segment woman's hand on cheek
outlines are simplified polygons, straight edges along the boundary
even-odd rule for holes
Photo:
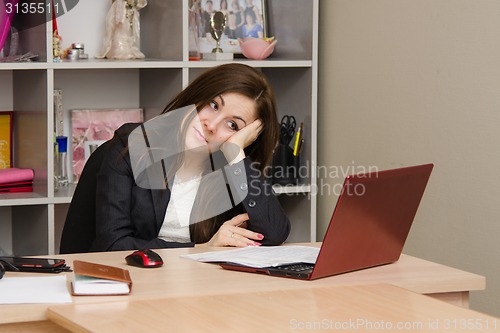
[[[207,246],[231,246],[235,247],[258,246],[262,245],[258,241],[262,240],[265,237],[261,234],[250,231],[243,227],[248,219],[248,214],[244,213],[236,216],[230,220],[226,221],[219,229],[215,235],[206,243],[202,245]]]
[[[243,149],[247,147],[255,141],[258,137],[262,131],[263,127],[263,123],[260,119],[256,119],[256,120],[238,131],[227,140],[227,142],[231,142],[238,145],[239,147]]]
[[[220,148],[223,153],[230,164],[233,164],[240,161],[245,157],[243,149],[247,147],[255,141],[263,130],[263,124],[261,120],[257,119],[232,135],[228,139]]]

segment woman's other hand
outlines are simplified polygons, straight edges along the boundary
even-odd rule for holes
[[[246,222],[249,218],[247,213],[240,214],[229,220],[224,223],[215,234],[207,243],[200,244],[196,245],[204,247],[209,246],[215,247],[230,246],[236,247],[259,246],[262,244],[258,242],[264,238],[263,234],[256,233],[246,229]]]

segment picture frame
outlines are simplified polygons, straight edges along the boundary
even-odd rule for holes
[[[0,169],[4,169],[13,167],[13,111],[0,111]]]
[[[71,122],[72,168],[73,182],[77,183],[86,162],[92,152],[100,145],[113,137],[115,130],[126,123],[136,123],[143,122],[143,108],[117,108],[115,109],[77,109],[71,110]]]
[[[196,36],[190,36],[190,53],[211,53],[216,44],[210,33],[210,12],[222,11],[226,15],[227,19],[226,28],[220,41],[220,46],[225,53],[234,53],[236,56],[241,54],[238,38],[252,37],[265,38],[269,36],[267,16],[267,0],[190,0],[189,7],[190,13],[190,17],[194,17],[192,13],[196,13],[197,18],[193,18],[189,24],[196,24],[196,27],[190,27],[190,33],[197,33]],[[252,18],[255,18],[255,23],[250,23]],[[247,25],[247,16],[249,21]]]

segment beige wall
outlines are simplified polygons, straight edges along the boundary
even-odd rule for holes
[[[405,248],[407,253],[486,276],[487,291],[471,293],[471,308],[500,316],[500,156],[500,0],[322,0],[320,5],[319,62],[319,165],[333,167],[341,174],[347,167],[359,169],[373,165],[382,169],[432,162],[435,167]],[[318,197],[318,238],[323,236],[337,197],[333,194]],[[341,177],[318,180],[330,185],[342,182]]]

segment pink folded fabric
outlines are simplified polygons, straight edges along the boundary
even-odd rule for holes
[[[34,173],[33,169],[25,168],[8,168],[4,169],[0,169],[0,184],[5,184],[26,181],[32,181],[34,178]]]

